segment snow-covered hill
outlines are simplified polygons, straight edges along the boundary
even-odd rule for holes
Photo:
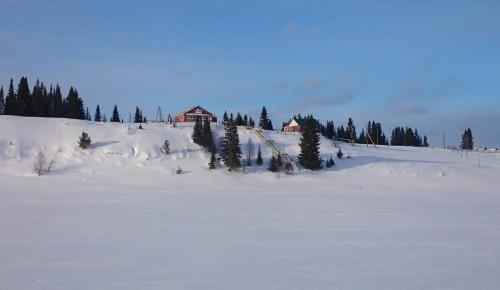
[[[432,148],[378,147],[340,144],[346,159],[336,160],[335,168],[313,172],[303,170],[292,176],[267,172],[266,165],[249,168],[247,173],[228,172],[221,167],[214,171],[207,170],[209,154],[191,142],[192,125],[184,125],[173,128],[163,124],[149,124],[139,131],[134,124],[98,123],[64,119],[49,119],[0,116],[0,266],[0,289],[498,289],[500,282],[500,154],[464,153]],[[264,132],[283,151],[295,159],[299,152],[298,135]],[[37,177],[32,170],[33,161],[40,150],[55,163],[51,172]],[[258,139],[254,131],[241,129],[239,133],[243,152],[248,138],[261,147],[266,164],[272,151]],[[82,131],[88,132],[94,144],[87,150],[78,149],[76,142]],[[321,150],[323,159],[335,155],[337,150],[329,140],[322,139]],[[171,142],[171,155],[163,155],[160,149],[165,138]],[[179,165],[186,172],[180,176],[174,173]],[[217,126],[215,135],[222,136],[223,130]]]

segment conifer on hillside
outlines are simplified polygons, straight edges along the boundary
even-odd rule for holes
[[[4,94],[3,85],[0,89],[0,115],[4,114],[5,103]]]
[[[299,162],[303,167],[307,169],[316,170],[321,168],[321,161],[319,152],[320,140],[319,132],[317,126],[316,121],[311,114],[304,119],[304,125],[301,131],[301,136],[299,145],[300,147],[300,153],[298,157]]]
[[[114,105],[114,106],[111,119],[110,118],[110,122],[120,122],[120,115],[118,111],[117,105]]]
[[[222,159],[224,163],[228,168],[229,171],[233,170],[237,168],[241,167],[241,160],[240,162],[241,155],[241,151],[239,142],[239,138],[236,125],[233,119],[231,118],[224,124],[225,130],[225,135],[224,139],[222,143]]]
[[[90,114],[89,111],[88,106],[86,109],[85,118],[87,121],[91,121],[92,119]]]
[[[143,119],[142,112],[137,106],[136,108],[134,118],[134,123],[143,123]]]
[[[207,120],[203,123],[202,134],[202,146],[204,146],[208,151],[212,151],[212,149],[215,149],[215,146],[213,134],[211,128],[211,122],[208,120]]]
[[[203,145],[202,132],[203,128],[202,127],[202,123],[201,118],[197,118],[194,125],[192,135],[191,135],[193,143],[200,145]]]
[[[209,169],[215,169],[216,167],[216,162],[215,149],[214,147],[211,151],[211,155],[210,160],[208,164]]]
[[[263,164],[263,160],[261,155],[261,151],[260,144],[258,146],[258,151],[257,155],[256,162],[257,165],[261,165]]]
[[[97,122],[101,122],[102,120],[101,112],[100,110],[100,106],[98,105],[97,104],[94,116],[94,121]]]
[[[91,145],[91,141],[90,137],[86,132],[82,132],[82,134],[79,138],[78,143],[79,147],[83,149],[87,149]]]
[[[268,168],[269,171],[273,172],[277,172],[279,169],[278,162],[275,156],[273,154],[272,156],[269,163]]]
[[[264,105],[261,111],[261,115],[260,118],[259,127],[265,130],[273,130],[273,126],[271,121],[268,116],[267,110],[265,106]]]

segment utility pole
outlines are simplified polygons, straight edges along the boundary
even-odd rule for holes
[[[443,149],[446,149],[445,136],[445,131],[443,128]]]
[[[162,108],[158,107],[156,115],[156,122],[159,123],[163,121],[163,119],[161,109]]]

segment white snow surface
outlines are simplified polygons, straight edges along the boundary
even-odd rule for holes
[[[135,124],[97,123],[77,120],[0,116],[0,289],[364,289],[500,289],[500,154],[462,153],[437,148],[375,147],[341,144],[344,155],[353,158],[337,160],[334,168],[315,172],[303,170],[292,176],[267,172],[266,165],[249,167],[248,173],[228,172],[220,166],[212,172],[207,169],[209,154],[190,141],[192,126],[187,124],[174,128],[161,124],[148,124],[140,131]],[[299,152],[298,135],[264,132],[284,151],[295,159]],[[33,161],[40,150],[55,163],[51,172],[37,177],[32,170]],[[266,164],[272,152],[260,142],[254,132],[241,129],[239,133],[244,153],[248,137],[261,146]],[[88,132],[94,144],[87,150],[78,149],[76,142],[82,131]],[[329,140],[322,139],[321,150],[323,159],[334,155],[338,151]],[[160,149],[165,139],[170,141],[171,155],[164,155]],[[179,175],[174,172],[180,165],[186,173]],[[223,128],[214,128],[217,136],[222,136]]]

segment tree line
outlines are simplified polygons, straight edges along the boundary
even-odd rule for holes
[[[0,113],[6,115],[28,116],[37,117],[56,117],[79,119],[85,119],[89,118],[88,111],[84,109],[84,104],[82,98],[80,97],[76,88],[70,87],[67,97],[63,97],[59,83],[54,86],[50,84],[48,89],[44,83],[37,80],[31,90],[27,78],[22,76],[15,89],[13,80],[11,79],[7,92],[4,93],[3,85],[0,89]]]
[[[352,118],[348,118],[347,124],[344,128],[343,124],[335,128],[334,121],[328,120],[323,124],[317,119],[314,120],[318,127],[321,135],[328,139],[332,139],[353,143],[366,144],[387,145],[408,146],[425,147],[429,146],[426,136],[421,137],[418,132],[418,130],[407,127],[396,127],[392,132],[390,141],[388,139],[383,130],[380,122],[373,121],[369,121],[365,128],[362,128],[358,136],[356,131],[356,127]],[[299,114],[293,116],[293,118],[282,124],[282,131],[284,131],[284,127],[289,124],[292,119],[303,120],[310,119],[311,115],[304,118]]]

